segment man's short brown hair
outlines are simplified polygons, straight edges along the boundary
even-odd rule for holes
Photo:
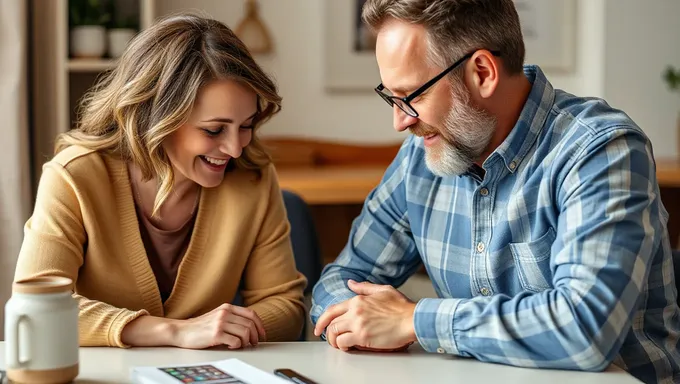
[[[523,73],[525,49],[518,15],[512,0],[367,0],[362,10],[362,19],[372,30],[378,30],[382,24],[390,18],[421,25],[427,29],[430,58],[433,63],[444,68],[468,53],[477,49],[499,50],[505,71],[509,74]]]

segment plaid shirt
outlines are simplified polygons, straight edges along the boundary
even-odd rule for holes
[[[399,286],[424,263],[439,298],[418,301],[413,320],[418,342],[428,351],[476,358],[485,361],[518,366],[597,371],[613,362],[645,382],[669,382],[680,379],[680,310],[676,303],[672,256],[666,225],[668,215],[660,199],[651,144],[642,131],[629,117],[598,99],[580,98],[553,88],[538,66],[525,66],[525,75],[534,84],[516,125],[504,142],[487,158],[482,167],[458,177],[436,177],[425,167],[423,140],[409,135],[379,184],[367,198],[360,216],[354,221],[348,243],[335,262],[325,267],[320,281],[314,288],[311,316],[314,323],[329,306],[355,296],[346,286],[347,279]]]

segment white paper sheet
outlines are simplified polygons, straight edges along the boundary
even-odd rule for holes
[[[228,359],[226,360],[182,365],[150,367],[134,367],[131,372],[131,379],[133,383],[146,384],[192,384],[196,383],[207,384],[227,383],[232,384],[291,384],[286,380],[278,377],[271,373],[261,370],[238,359]]]

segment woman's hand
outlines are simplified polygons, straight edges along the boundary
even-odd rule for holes
[[[176,322],[176,343],[178,347],[190,349],[201,349],[225,344],[229,349],[235,349],[257,345],[259,341],[265,340],[265,333],[262,321],[256,313],[250,309],[229,304],[223,304],[217,308],[199,317]]]

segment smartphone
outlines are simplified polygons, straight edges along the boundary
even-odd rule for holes
[[[289,369],[276,369],[273,374],[284,378],[295,383],[302,384],[317,384],[316,382],[300,374],[293,370]]]

